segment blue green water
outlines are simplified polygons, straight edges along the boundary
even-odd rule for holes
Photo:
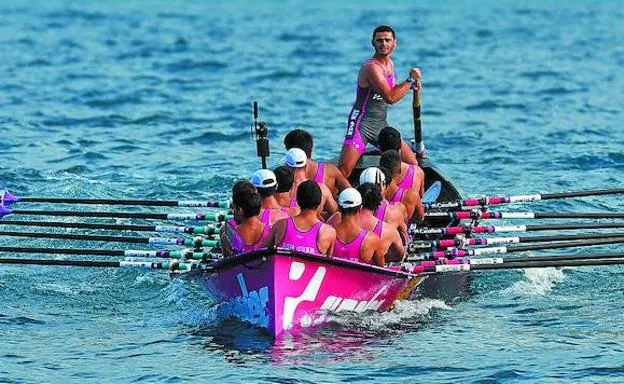
[[[251,101],[260,100],[261,118],[269,123],[273,165],[281,156],[281,139],[290,128],[308,128],[316,139],[315,158],[330,158],[338,154],[354,92],[358,65],[370,55],[370,32],[380,22],[396,27],[399,42],[394,57],[399,80],[415,65],[423,69],[423,124],[429,154],[466,194],[516,194],[624,186],[624,115],[621,103],[624,98],[624,8],[620,1],[392,2],[313,2],[115,1],[83,2],[54,0],[45,2],[13,1],[0,3],[0,154],[0,184],[20,195],[196,199],[223,198],[234,180],[246,177],[260,165],[249,132]],[[309,382],[620,382],[624,371],[623,305],[624,269],[616,267],[476,273],[463,299],[421,298],[402,303],[391,313],[341,317],[327,328],[275,344],[244,324],[219,321],[206,297],[192,284],[157,272],[49,267],[1,266],[0,271],[0,382]],[[523,207],[545,211],[623,211],[621,197],[610,197],[536,203]],[[409,136],[411,120],[410,102],[405,100],[390,109],[390,122]],[[64,246],[65,242],[0,238],[0,245]],[[77,246],[124,247],[106,244],[77,242]]]

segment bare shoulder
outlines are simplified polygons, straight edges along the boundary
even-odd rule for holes
[[[323,223],[321,226],[320,231],[321,231],[327,236],[329,236],[335,239],[336,237],[336,230],[331,226],[327,224]]]

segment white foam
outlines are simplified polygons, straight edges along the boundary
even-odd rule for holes
[[[509,293],[530,296],[543,296],[549,293],[556,284],[565,280],[565,275],[561,269],[553,268],[538,268],[536,269],[525,269],[524,272],[526,279],[525,281],[518,281],[504,291],[505,293]]]

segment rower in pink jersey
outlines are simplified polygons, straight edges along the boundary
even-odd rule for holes
[[[284,139],[284,145],[287,150],[294,148],[298,148],[304,151],[307,157],[306,168],[306,178],[312,179],[318,183],[323,183],[329,188],[333,196],[337,196],[340,191],[351,186],[335,165],[328,163],[315,162],[312,158],[313,142],[313,136],[308,132],[301,129],[296,129],[289,132]]]
[[[320,221],[317,214],[321,201],[321,190],[318,184],[311,180],[306,180],[299,185],[297,191],[297,202],[301,209],[300,214],[278,221],[273,227],[271,232],[267,238],[266,245],[290,249],[299,252],[312,254],[331,255],[336,237],[336,233],[334,229]]]
[[[384,197],[387,186],[387,181],[391,179],[390,175],[386,178],[385,172],[390,172],[385,169],[374,167],[369,167],[362,172],[359,179],[360,185],[367,183],[371,183],[379,188],[381,195],[381,200],[378,206],[374,212],[375,217],[390,224],[399,230],[400,235],[406,244],[408,238],[406,221],[407,215],[407,211],[405,207],[402,203],[390,204]]]
[[[270,226],[262,222],[259,217],[260,211],[261,199],[257,191],[245,187],[239,188],[240,186],[235,185],[232,202],[235,221],[226,223],[221,234],[221,241],[223,256],[227,257],[256,250],[263,246],[270,233]]]
[[[353,188],[347,188],[341,192],[338,198],[339,202],[340,221],[335,224],[336,236],[336,240],[332,255],[337,258],[366,263],[373,263],[382,267],[385,263],[383,250],[381,248],[381,241],[375,234],[359,225],[358,216],[362,208],[362,200],[359,192]]]
[[[291,201],[296,198],[296,194],[299,184],[307,180],[305,169],[307,161],[307,157],[304,151],[298,148],[292,148],[288,150],[284,159],[284,163],[293,170],[293,175],[294,181],[291,190]],[[322,194],[321,205],[322,212],[326,213],[329,218],[337,209],[337,205],[328,187],[322,183],[317,183],[319,186]]]
[[[363,228],[375,234],[380,240],[380,248],[384,256],[386,261],[402,261],[405,251],[403,241],[396,226],[379,219],[374,216],[374,212],[377,208],[382,198],[379,187],[371,183],[365,183],[358,186],[357,190],[360,194],[362,198],[362,208],[357,215],[357,222]],[[329,225],[335,226],[342,221],[341,213],[337,211],[328,222]]]
[[[416,189],[418,192],[420,197],[422,197],[424,193],[424,171],[416,164],[409,164],[401,161],[401,166],[399,182],[397,184],[399,188],[406,189]],[[401,154],[401,145],[402,141],[400,132],[393,127],[387,126],[379,132],[378,148],[382,153],[388,150],[395,150]]]
[[[359,71],[356,92],[356,99],[349,115],[347,128],[338,167],[345,177],[349,176],[358,160],[364,152],[367,143],[377,144],[378,134],[387,125],[387,112],[388,106],[397,102],[401,99],[412,89],[419,89],[421,74],[419,68],[412,68],[406,80],[396,84],[394,66],[390,57],[397,44],[395,31],[387,26],[379,26],[373,31],[372,42],[375,52],[372,58],[363,63]],[[405,162],[417,164],[416,158],[405,141],[401,146],[405,149],[402,153]]]
[[[296,203],[296,199],[291,199],[290,194],[294,180],[293,172],[291,168],[285,165],[280,165],[273,170],[276,177],[277,185],[275,196],[276,200],[281,207],[281,210],[291,216],[299,214],[300,210]]]
[[[275,196],[277,185],[277,179],[275,175],[271,170],[265,169],[260,169],[253,173],[250,180],[257,190],[261,197],[262,201],[261,207],[262,213],[261,217],[263,222],[272,225],[279,220],[290,216],[280,208],[282,208],[276,200]]]
[[[424,217],[424,207],[420,199],[419,193],[414,189],[403,189],[397,186],[400,176],[401,160],[397,151],[393,150],[389,150],[384,152],[380,158],[380,166],[387,168],[391,174],[391,180],[386,192],[386,196],[389,202],[401,202],[406,208],[408,221],[420,222]]]

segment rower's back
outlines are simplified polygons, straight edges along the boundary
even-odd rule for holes
[[[347,188],[341,192],[338,199],[341,219],[334,227],[336,231],[336,241],[334,245],[333,256],[339,258],[366,263],[372,263],[373,259],[377,265],[383,266],[384,262],[383,254],[380,248],[380,240],[375,234],[361,227],[358,222],[358,214],[362,207],[362,200],[358,191],[352,188]]]

